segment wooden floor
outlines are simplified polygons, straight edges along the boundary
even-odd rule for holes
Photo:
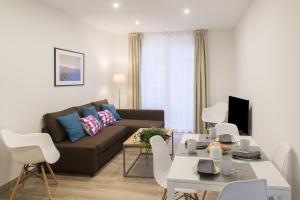
[[[124,178],[122,168],[123,161],[122,160],[122,153],[120,153],[99,171],[99,172],[95,177],[67,175],[57,175],[58,185],[51,184],[51,179],[50,181],[50,185],[52,193],[54,199],[71,200],[85,200],[89,199],[102,200],[118,200],[122,199],[131,200],[160,200],[163,192],[163,189],[156,183],[154,179],[146,178]],[[33,200],[48,199],[42,180],[32,177],[25,181],[25,186],[17,191],[15,198],[17,200]],[[128,163],[135,158],[136,154],[135,150],[129,150],[127,158]],[[216,200],[217,194],[213,192],[208,192],[207,195],[206,200]],[[0,200],[8,199],[8,192],[4,194],[0,194]],[[199,193],[199,197],[201,197],[202,193]]]

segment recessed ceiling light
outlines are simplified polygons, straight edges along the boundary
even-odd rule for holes
[[[113,5],[114,8],[119,8],[120,6],[121,5],[117,2],[114,2]]]
[[[139,25],[140,23],[139,19],[138,21],[137,19],[135,22],[136,25]]]
[[[186,14],[186,15],[190,13],[190,10],[186,8],[185,10],[184,8],[184,14]]]

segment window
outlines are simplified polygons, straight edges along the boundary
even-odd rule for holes
[[[144,33],[142,41],[141,72],[141,105],[143,109],[161,109],[165,110],[165,117],[166,127],[175,129],[178,131],[192,131],[194,119],[194,36],[192,31],[186,31],[184,32],[150,33]]]

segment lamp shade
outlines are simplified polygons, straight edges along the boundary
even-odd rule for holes
[[[124,83],[125,81],[125,74],[113,74],[113,82],[118,83]]]

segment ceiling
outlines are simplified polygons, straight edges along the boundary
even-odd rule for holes
[[[232,28],[237,24],[239,19],[248,6],[251,0],[114,0],[43,0],[47,3],[77,18],[82,21],[95,27],[112,33],[145,32],[172,31],[185,30],[190,30],[202,28],[213,29],[223,29]],[[116,9],[112,7],[114,2],[118,2],[120,7]],[[190,9],[190,14],[184,14],[184,9]],[[134,24],[136,20],[140,21],[139,25]]]

